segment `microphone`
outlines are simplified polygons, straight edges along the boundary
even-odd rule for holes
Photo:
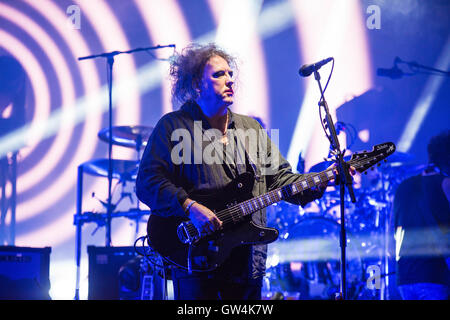
[[[405,75],[403,71],[399,68],[397,66],[393,66],[395,67],[388,69],[378,68],[377,70],[377,74],[378,76],[387,77],[393,79],[398,79]]]
[[[336,134],[339,135],[341,131],[344,131],[345,129],[345,124],[343,122],[337,121],[339,122],[336,122],[335,126]]]
[[[330,57],[316,63],[302,66],[299,71],[300,76],[304,77],[308,77],[309,76],[314,72],[318,70],[324,65],[330,62],[334,58]]]

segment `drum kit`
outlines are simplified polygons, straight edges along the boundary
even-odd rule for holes
[[[268,250],[266,275],[263,282],[263,299],[326,300],[333,299],[339,291],[340,279],[340,201],[339,188],[329,185],[323,197],[310,203],[303,208],[286,202],[278,203],[267,208],[268,225],[277,228],[280,232],[279,240],[269,245]],[[410,164],[414,159],[410,154],[395,152],[386,163],[359,176],[360,180],[353,182],[356,202],[352,203],[347,192],[345,200],[345,224],[347,235],[346,281],[348,298],[354,300],[386,300],[392,290],[387,286],[395,284],[388,237],[392,237],[391,227],[392,219],[392,202],[397,187],[407,177],[420,173],[427,166]],[[374,289],[370,270],[379,270],[381,284]],[[320,172],[329,167],[330,163],[322,162],[311,167],[309,172]]]
[[[75,299],[79,300],[80,272],[81,254],[82,238],[81,240],[83,224],[93,222],[98,225],[94,232],[99,228],[107,224],[108,219],[123,217],[135,221],[136,225],[135,233],[137,237],[139,230],[139,222],[145,222],[144,216],[148,216],[151,211],[139,209],[139,200],[136,200],[136,207],[123,211],[116,210],[120,201],[126,197],[130,197],[130,201],[135,191],[129,192],[122,192],[120,199],[109,207],[109,203],[100,200],[103,206],[112,210],[109,216],[107,213],[101,213],[89,211],[83,211],[83,177],[85,173],[95,177],[109,178],[110,159],[111,161],[111,178],[117,180],[119,185],[124,185],[128,182],[133,183],[137,177],[138,167],[141,152],[150,136],[153,128],[144,126],[111,126],[112,130],[106,129],[102,129],[98,134],[99,140],[109,143],[111,140],[113,145],[132,148],[137,152],[136,160],[128,160],[104,158],[87,161],[78,166],[77,197],[77,201],[76,212],[74,216],[74,225],[76,225],[76,257],[77,273]]]
[[[113,145],[131,148],[135,149],[137,154],[136,160],[111,159],[112,167],[112,179],[116,179],[120,183],[132,182],[136,180],[141,151],[146,145],[153,128],[145,126],[114,126],[112,129],[106,128],[99,131],[98,136],[101,141],[108,143],[111,131],[111,139]],[[105,218],[103,214],[88,212],[82,212],[82,190],[83,174],[88,174],[92,176],[108,178],[109,159],[105,158],[101,158],[88,161],[81,164],[78,169],[78,194],[77,213],[75,216],[75,224],[94,221],[104,226],[102,222]],[[128,217],[135,219],[141,216],[149,214],[149,210],[139,210],[139,200],[136,207],[124,212],[113,212],[112,216],[115,217],[121,216]],[[118,203],[123,199],[123,195],[112,207],[117,208]]]
[[[280,233],[279,240],[269,245],[266,275],[263,282],[263,299],[331,299],[339,290],[340,275],[339,244],[340,229],[339,190],[334,186],[329,186],[323,197],[310,203],[304,208],[283,201],[267,208],[267,217],[268,225],[277,228]],[[359,185],[354,188],[356,199],[354,204],[346,197],[347,259],[347,290],[349,299],[383,299],[383,289],[371,290],[367,288],[368,268],[376,266],[382,269],[382,274],[389,275],[391,271],[387,269],[387,250],[386,239],[391,213],[393,196],[397,186],[405,177],[419,173],[426,166],[409,164],[413,158],[408,154],[397,152],[390,157],[388,162],[365,175],[361,175]],[[122,183],[135,181],[141,152],[145,147],[153,128],[144,126],[114,126],[112,130],[102,129],[98,134],[99,140],[108,143],[111,131],[113,145],[132,148],[137,152],[136,160],[112,159],[112,178]],[[108,177],[109,158],[88,160],[78,167],[78,185],[77,212],[74,216],[74,223],[77,227],[77,261],[80,257],[81,243],[81,228],[84,223],[95,222],[99,227],[105,225],[106,213],[82,212],[82,194],[83,174],[104,178]],[[136,226],[151,211],[139,209],[139,200],[136,207],[125,211],[114,211],[122,198],[113,205],[112,218],[125,217],[136,221]],[[331,164],[327,162],[320,162],[310,168],[309,172],[321,172]]]

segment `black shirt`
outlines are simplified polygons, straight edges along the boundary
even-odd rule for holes
[[[394,215],[396,231],[400,226],[402,231],[396,233],[397,285],[426,282],[449,285],[450,273],[445,260],[449,257],[449,244],[450,208],[449,203],[442,189],[443,176],[435,174],[426,176],[419,175],[409,178],[402,182],[397,190],[394,201]]]
[[[205,163],[201,158],[199,162],[196,156],[206,151],[211,145],[207,138],[200,137],[201,144],[200,151],[194,150],[199,143],[198,135],[203,133],[211,128],[206,118],[196,102],[187,102],[178,110],[164,115],[156,125],[150,137],[140,163],[136,184],[136,192],[139,199],[151,209],[152,214],[163,216],[185,216],[182,206],[189,194],[203,192],[217,192],[230,183],[235,175],[252,169],[257,177],[252,193],[255,197],[300,180],[304,175],[293,173],[290,165],[280,153],[276,145],[272,143],[266,132],[256,120],[250,117],[234,113],[228,110],[229,120],[229,129],[255,130],[259,136],[267,144],[253,145],[255,154],[245,153],[243,160],[237,161],[243,154],[237,155],[234,160],[223,163]],[[247,278],[257,278],[264,275],[267,249],[267,245],[256,245],[249,248],[250,253],[247,259],[233,259],[233,265],[238,260],[244,269],[249,271],[240,274]],[[307,190],[289,201],[303,206],[323,195],[324,190],[318,191]],[[257,225],[266,226],[266,219],[265,208],[252,214],[252,219]],[[180,141],[187,142],[187,146],[191,146],[191,150],[184,149],[181,155],[185,161],[177,164],[173,159],[173,155],[180,156]],[[265,166],[256,161],[258,158],[273,159],[269,166]],[[185,155],[186,150],[191,151]],[[219,152],[223,155],[223,149]],[[175,136],[171,133],[176,131]]]

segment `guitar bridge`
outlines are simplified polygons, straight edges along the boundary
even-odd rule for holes
[[[197,230],[191,222],[187,221],[186,222],[182,222],[178,227],[177,229],[177,233],[178,237],[182,243],[191,245],[191,244],[195,242],[199,239],[199,235]]]

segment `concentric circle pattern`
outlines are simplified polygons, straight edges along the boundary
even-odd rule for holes
[[[367,122],[364,105],[360,105],[347,116],[368,145],[398,139],[425,84],[423,78],[395,84],[389,79],[376,79],[374,69],[381,66],[389,67],[394,56],[408,53],[408,45],[421,54],[408,56],[432,65],[442,53],[441,44],[447,40],[440,23],[433,23],[435,37],[424,46],[420,32],[411,43],[400,46],[395,40],[413,36],[398,28],[396,15],[407,21],[399,9],[382,6],[381,29],[369,28],[368,2],[353,0],[343,3],[331,0],[309,1],[300,0],[244,1],[201,0],[197,1],[167,0],[141,0],[125,1],[87,0],[65,1],[40,0],[0,1],[0,55],[12,56],[22,65],[26,75],[25,123],[4,134],[0,130],[0,158],[9,156],[12,151],[18,151],[15,229],[14,245],[29,247],[52,246],[52,261],[73,276],[62,276],[62,270],[53,274],[52,294],[56,298],[72,299],[75,282],[75,228],[74,221],[79,183],[78,166],[108,157],[108,144],[98,138],[98,132],[107,127],[109,113],[107,60],[103,58],[81,60],[77,58],[112,51],[126,51],[135,48],[174,44],[178,52],[191,42],[216,42],[236,56],[239,64],[236,101],[233,107],[235,112],[257,117],[270,129],[279,130],[277,137],[280,149],[295,169],[301,153],[307,169],[328,155],[329,143],[323,133],[318,114],[318,88],[313,76],[303,79],[298,76],[299,66],[330,57],[335,57],[335,67],[327,92],[331,113],[336,118],[339,107],[342,111],[352,98],[362,96],[373,88],[409,92],[404,95],[395,94],[397,110],[392,110],[392,117],[378,115]],[[172,104],[168,59],[173,52],[170,47],[156,51],[117,55],[114,59],[112,117],[114,126],[154,126],[162,115],[179,107]],[[83,211],[104,213],[107,196],[107,179],[103,176],[84,174],[82,184]],[[114,246],[131,246],[137,237],[145,234],[145,216],[139,221],[125,217],[113,219],[112,240]],[[138,204],[133,181],[113,179],[113,203],[118,203],[117,211],[125,211],[138,207],[148,209],[142,204]],[[86,245],[105,245],[105,227],[93,223],[83,224],[83,258],[82,279],[86,278]],[[132,148],[113,146],[113,159],[135,161],[140,155]],[[408,23],[417,30],[427,16],[423,15]],[[329,64],[321,69],[323,84],[327,79],[331,69]],[[6,233],[12,227],[10,211],[4,221]],[[443,101],[436,87],[432,101]],[[344,148],[349,140],[346,132],[340,136]],[[418,145],[423,147],[425,139],[417,132]],[[419,160],[425,159],[420,150],[412,148]],[[11,182],[5,188],[7,197],[11,198]],[[7,236],[2,235],[3,244],[8,244]],[[7,110],[2,113],[0,118],[8,118]],[[415,89],[411,92],[404,89],[409,85]],[[437,127],[445,125],[439,117]],[[86,294],[85,280],[81,291]],[[379,49],[384,43],[387,51]]]

